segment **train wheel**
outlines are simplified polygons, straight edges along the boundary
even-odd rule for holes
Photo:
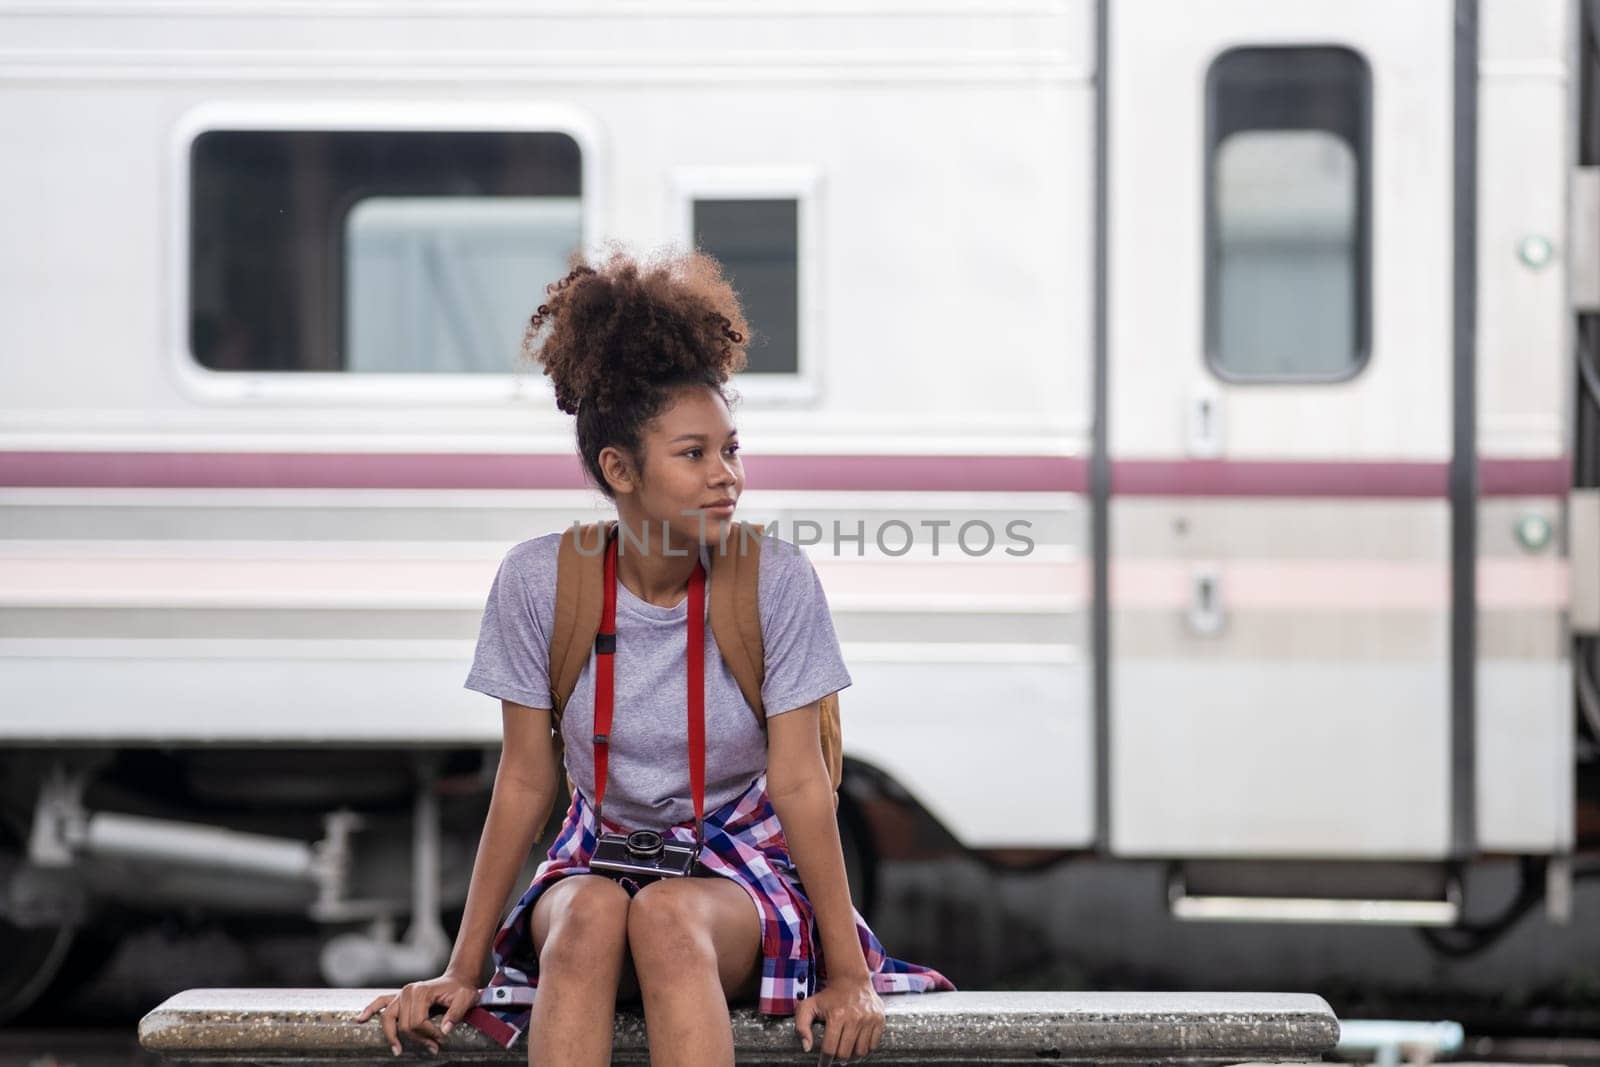
[[[66,962],[78,930],[77,923],[38,927],[20,927],[0,917],[0,1026],[4,1024],[33,1004],[50,986]],[[0,892],[8,891],[22,865],[24,837],[13,812],[0,813]]]
[[[62,968],[74,943],[77,930],[72,926],[25,929],[0,921],[0,944],[5,946],[5,952],[0,954],[0,1025],[4,1025],[33,1005],[50,986]]]

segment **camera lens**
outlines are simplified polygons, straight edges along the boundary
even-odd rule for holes
[[[664,842],[662,835],[652,830],[638,830],[629,834],[625,844],[630,855],[637,859],[649,859],[657,857],[663,852]]]

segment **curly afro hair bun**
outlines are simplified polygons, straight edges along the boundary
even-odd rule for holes
[[[721,393],[730,376],[746,366],[749,331],[735,293],[716,260],[698,251],[668,251],[640,259],[613,245],[596,264],[579,261],[565,277],[546,286],[547,297],[530,319],[523,345],[524,354],[539,363],[552,382],[559,410],[578,416],[578,448],[595,483],[609,498],[612,494],[598,465],[598,453],[610,444],[638,457],[642,429],[664,409],[674,389],[687,385],[704,385]]]

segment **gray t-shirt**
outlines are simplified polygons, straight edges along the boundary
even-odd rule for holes
[[[613,718],[604,814],[607,821],[632,828],[661,828],[692,819],[687,750],[687,598],[670,608],[647,603],[618,582]],[[850,685],[822,585],[809,559],[793,543],[769,536],[762,540],[759,573],[759,607],[766,665],[761,697],[768,717],[801,707]],[[552,707],[548,669],[549,636],[553,623],[558,548],[562,530],[515,544],[506,554],[489,591],[466,688],[538,709]],[[766,738],[706,625],[706,810],[708,814],[742,793],[767,766]],[[593,735],[595,658],[592,650],[561,721],[566,769],[586,797],[594,797]]]

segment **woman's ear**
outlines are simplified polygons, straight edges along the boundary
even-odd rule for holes
[[[613,446],[606,446],[599,454],[597,458],[600,468],[613,492],[621,494],[630,494],[638,488],[638,474],[630,457],[621,450]]]

